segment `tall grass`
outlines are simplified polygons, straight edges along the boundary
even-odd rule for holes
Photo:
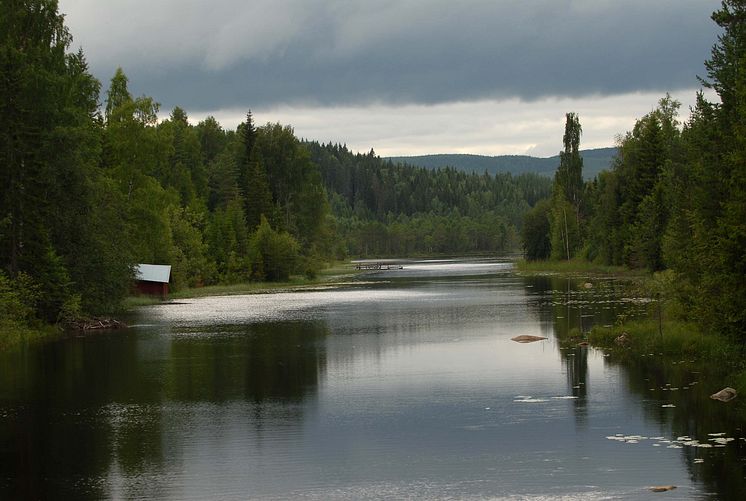
[[[642,277],[648,274],[643,270],[635,270],[620,266],[614,266],[598,264],[579,258],[575,258],[570,260],[554,261],[532,261],[520,260],[516,262],[516,268],[519,272],[531,274],[554,273],[572,275],[607,275],[631,277]]]
[[[623,325],[608,327],[595,326],[588,334],[588,340],[594,345],[609,349],[627,350],[634,354],[646,354],[653,353],[689,359],[694,358],[720,360],[732,357],[732,352],[739,349],[722,336],[704,333],[693,323],[675,320],[667,320],[660,325],[656,318],[649,318],[629,322]],[[616,340],[623,335],[626,339],[623,344],[619,344]]]

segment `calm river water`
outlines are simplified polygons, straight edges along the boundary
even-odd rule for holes
[[[745,436],[732,406],[707,399],[725,382],[689,361],[663,362],[654,354],[624,364],[592,348],[560,344],[557,336],[571,329],[612,323],[618,314],[641,315],[648,305],[624,293],[623,286],[611,280],[591,280],[592,289],[570,279],[516,277],[508,261],[411,261],[402,269],[367,274],[352,286],[300,292],[202,298],[143,308],[130,319],[133,329],[59,341],[0,356],[0,499],[492,499],[648,499],[737,498],[744,495]],[[510,338],[524,334],[546,336],[547,341],[519,345]],[[647,489],[654,485],[676,485],[675,491],[655,495]]]

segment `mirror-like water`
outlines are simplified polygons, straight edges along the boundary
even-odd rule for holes
[[[527,498],[653,498],[649,485],[677,485],[667,498],[728,497],[743,494],[745,442],[731,407],[706,399],[716,383],[687,362],[664,365],[653,356],[623,365],[591,347],[561,346],[555,335],[613,322],[619,312],[634,316],[645,311],[646,303],[625,296],[620,283],[594,279],[592,289],[557,277],[521,278],[512,273],[510,263],[455,260],[408,262],[403,269],[367,274],[355,286],[302,292],[203,298],[144,308],[135,313],[129,330],[55,342],[0,356],[0,498],[115,499],[204,499]],[[509,338],[524,334],[548,337],[534,344],[517,344]]]

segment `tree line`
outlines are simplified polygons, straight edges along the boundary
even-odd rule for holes
[[[525,212],[533,205],[551,192],[551,180],[536,174],[524,174],[514,177],[510,173],[484,174],[468,173],[451,168],[432,170],[382,159],[372,150],[368,154],[352,153],[344,145],[307,142],[307,146],[315,163],[319,166],[323,181],[328,193],[340,243],[353,256],[397,256],[418,254],[503,253],[517,250],[520,245],[519,229]]]
[[[654,110],[637,120],[633,128],[620,139],[618,155],[611,169],[602,173],[591,182],[582,182],[582,161],[577,153],[581,131],[578,115],[568,113],[563,141],[564,147],[554,181],[552,196],[540,202],[527,213],[523,228],[524,248],[528,259],[569,259],[577,256],[599,263],[666,272],[667,292],[683,318],[699,322],[706,330],[724,333],[740,340],[746,340],[746,179],[746,76],[739,69],[746,60],[746,1],[726,0],[711,18],[723,29],[706,64],[707,78],[701,79],[702,84],[716,92],[720,102],[709,102],[700,91],[689,119],[683,123],[679,119],[680,104],[667,95]]]
[[[69,52],[72,39],[55,0],[0,0],[0,187],[0,328],[38,321],[55,322],[84,315],[116,311],[131,290],[135,263],[172,264],[172,288],[247,281],[284,280],[294,274],[314,275],[325,262],[345,257],[419,253],[498,252],[515,248],[523,212],[551,191],[551,182],[537,176],[481,175],[460,173],[452,169],[433,171],[384,161],[374,154],[354,154],[342,146],[299,141],[291,127],[273,123],[257,126],[250,111],[236,130],[226,130],[211,116],[194,125],[182,108],[176,106],[164,120],[155,98],[130,94],[128,76],[119,68],[106,89],[90,74],[83,51]]]

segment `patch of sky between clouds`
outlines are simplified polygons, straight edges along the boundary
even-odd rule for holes
[[[566,112],[578,113],[583,129],[581,149],[601,148],[615,145],[617,137],[632,129],[636,120],[653,110],[666,92],[647,92],[607,96],[588,96],[580,98],[549,98],[528,102],[517,99],[446,103],[435,105],[403,105],[373,104],[362,106],[319,107],[283,105],[265,109],[251,109],[257,126],[268,122],[292,126],[297,136],[304,139],[344,144],[354,152],[367,152],[373,149],[380,156],[403,156],[445,153],[460,153],[484,155],[526,155],[545,157],[556,155],[562,148],[562,139]],[[245,119],[247,109],[223,109],[210,111],[188,111],[192,121],[197,122],[212,114],[225,129],[233,129]],[[680,118],[682,122],[688,120],[690,107],[695,104],[697,88],[673,92],[672,97],[681,102]],[[715,94],[706,93],[707,99],[716,100]]]

